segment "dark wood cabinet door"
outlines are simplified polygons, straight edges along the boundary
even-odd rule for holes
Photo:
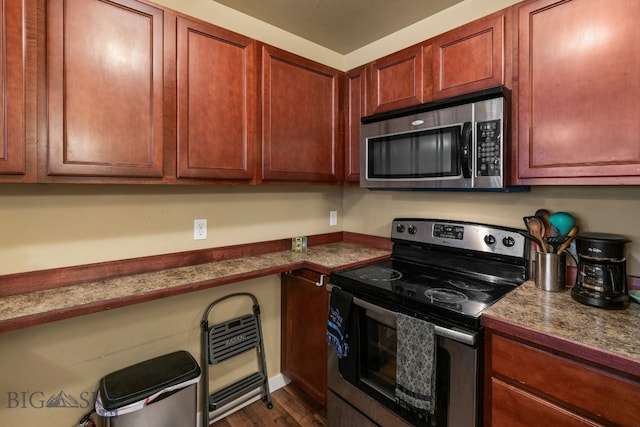
[[[26,171],[26,143],[25,128],[26,124],[25,115],[25,71],[26,45],[22,41],[26,39],[23,24],[25,17],[23,12],[26,1],[12,0],[1,0],[0,6],[0,91],[4,100],[0,105],[0,175],[24,175]]]
[[[255,41],[212,25],[179,17],[177,22],[178,116],[178,177],[205,178],[228,180],[251,180],[254,176],[254,153],[256,136],[257,106],[256,80],[257,76]]]
[[[437,37],[432,41],[433,51],[433,61],[434,95],[435,99],[450,97],[504,84],[505,68],[504,60],[505,56],[504,42],[505,36],[505,15],[501,12],[478,20]]]
[[[635,415],[637,406],[636,397],[640,392],[640,383],[637,378],[609,370],[605,367],[588,364],[571,355],[557,354],[554,350],[535,346],[486,330],[487,354],[485,358],[487,369],[485,388],[486,400],[485,425],[510,425],[514,420],[518,420],[517,425],[530,426],[547,425],[626,425]]]
[[[340,114],[339,103],[339,85],[341,73],[331,68],[303,58],[273,47],[264,45],[262,49],[262,139],[262,181],[338,182],[342,177],[343,163],[342,143],[340,139],[339,120]]]
[[[362,66],[346,73],[345,96],[346,115],[345,136],[345,181],[351,183],[359,183],[360,177],[360,146],[361,124],[361,118],[366,115],[366,66]]]
[[[367,114],[373,114],[423,103],[429,101],[432,96],[432,70],[431,66],[432,54],[432,46],[428,44],[422,44],[407,48],[377,60],[370,64],[370,78]]]
[[[490,425],[494,427],[511,427],[515,426],[526,427],[537,427],[542,425],[551,426],[576,427],[585,426],[598,426],[603,425],[569,411],[562,407],[539,397],[524,390],[496,379],[492,377],[491,382],[492,404]]]
[[[327,392],[327,354],[326,331],[328,312],[328,293],[323,285],[319,287],[320,275],[314,272],[303,271],[282,275],[282,346],[281,357],[282,371],[288,378],[320,403],[326,406]]]
[[[163,177],[163,10],[132,0],[51,0],[48,4],[48,31],[47,42],[49,135],[48,140],[48,175],[123,177]]]
[[[633,0],[621,0],[607,3],[605,8],[599,0],[562,1],[554,0],[528,1],[518,8],[518,162],[518,182],[525,184],[640,184],[640,121],[638,117],[640,106],[640,36],[637,19],[640,14],[640,2]]]

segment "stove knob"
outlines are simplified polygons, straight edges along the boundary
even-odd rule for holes
[[[502,241],[503,245],[507,247],[513,247],[515,244],[516,243],[514,238],[510,236],[506,237],[504,237]]]
[[[485,235],[484,240],[484,242],[488,245],[492,245],[496,243],[496,238],[492,235],[488,234],[490,235]]]
[[[417,229],[414,225],[410,225],[408,228],[408,229],[409,234],[413,234],[412,235],[417,233]]]
[[[403,233],[405,230],[405,226],[402,224],[397,224],[396,227],[396,231],[399,233]]]

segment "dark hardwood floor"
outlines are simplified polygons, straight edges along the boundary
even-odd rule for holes
[[[270,411],[262,400],[257,401],[211,425],[218,427],[274,426],[287,426],[291,427],[302,426],[326,426],[326,409],[293,384],[290,384],[271,393],[273,407]]]

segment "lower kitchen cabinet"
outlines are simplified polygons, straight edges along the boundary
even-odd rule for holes
[[[637,415],[637,402],[640,395],[640,380],[606,368],[589,364],[572,356],[520,341],[514,338],[486,330],[485,379],[485,415],[484,424],[499,427],[552,425],[556,426],[617,425],[640,425],[640,419]]]
[[[282,373],[288,377],[291,381],[320,403],[326,406],[327,398],[327,344],[325,339],[328,310],[328,293],[322,282],[320,274],[307,270],[283,274],[282,279],[282,304],[281,363]]]

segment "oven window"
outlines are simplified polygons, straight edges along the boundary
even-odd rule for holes
[[[388,326],[381,323],[370,317],[366,316],[365,319],[366,326],[361,337],[363,340],[361,364],[361,381],[376,391],[384,395],[390,399],[395,400],[397,337],[396,330]]]
[[[368,178],[384,178],[407,179],[453,176],[458,176],[460,172],[458,149],[461,131],[461,126],[424,130],[402,134],[371,138],[367,139],[367,146]]]

